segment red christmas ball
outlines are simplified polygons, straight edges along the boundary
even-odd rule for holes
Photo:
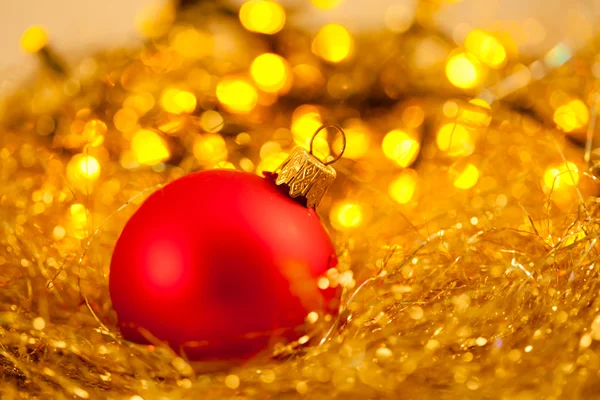
[[[127,223],[116,244],[111,263],[109,289],[124,339],[147,344],[147,337],[155,337],[191,359],[221,359],[246,358],[259,352],[276,339],[292,340],[302,336],[305,316],[311,311],[336,312],[339,302],[339,291],[331,288],[322,291],[317,285],[318,278],[337,264],[334,248],[314,209],[307,208],[291,198],[282,186],[276,186],[271,178],[262,178],[252,174],[226,170],[212,170],[191,174],[170,183],[149,197]]]

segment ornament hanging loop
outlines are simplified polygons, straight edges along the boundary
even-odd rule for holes
[[[339,125],[329,124],[325,124],[319,127],[312,137],[310,143],[309,151],[301,147],[297,147],[293,149],[289,156],[276,170],[277,175],[275,183],[278,185],[285,185],[288,189],[289,197],[295,198],[300,197],[305,199],[307,207],[314,208],[319,204],[325,193],[336,177],[336,170],[330,165],[340,159],[346,147],[346,136],[344,131]],[[342,147],[340,153],[333,159],[325,162],[318,159],[313,153],[314,141],[320,131],[328,128],[334,128],[339,131],[342,137]]]
[[[321,125],[313,135],[311,139],[310,144],[309,152],[312,156],[316,157],[313,151],[313,147],[315,139],[322,130],[330,128],[334,128],[341,134],[342,140],[342,147],[339,153],[332,160],[322,163],[326,166],[334,163],[339,160],[342,156],[346,148],[346,137],[345,132],[342,127],[336,124],[325,124]]]

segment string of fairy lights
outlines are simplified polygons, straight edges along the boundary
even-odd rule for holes
[[[235,168],[259,174],[277,167],[287,156],[289,150],[283,149],[280,140],[271,140],[261,145],[257,164],[248,157],[242,157],[234,163],[230,160],[226,141],[221,133],[226,114],[247,116],[260,107],[270,107],[294,88],[325,85],[332,98],[347,84],[338,74],[327,78],[316,63],[290,60],[271,52],[265,52],[253,58],[245,72],[216,77],[203,69],[192,70],[186,80],[188,87],[166,87],[157,94],[140,89],[140,66],[132,65],[120,76],[120,83],[129,93],[109,122],[91,116],[89,109],[80,109],[70,126],[70,134],[55,137],[55,143],[66,148],[82,148],[82,152],[74,154],[66,166],[66,174],[71,185],[82,191],[91,190],[102,175],[103,162],[90,149],[102,149],[110,123],[130,145],[119,154],[119,163],[125,170],[147,166],[160,173],[174,154],[167,137],[176,133],[199,108],[198,92],[213,91],[221,110],[206,109],[193,121],[204,133],[186,144],[193,156],[193,162],[203,168]],[[455,188],[466,190],[476,185],[481,174],[475,162],[463,161],[475,151],[475,132],[486,128],[490,122],[490,100],[485,91],[480,98],[474,98],[465,105],[450,99],[442,106],[443,120],[437,129],[435,141],[439,150],[458,160],[449,172]],[[451,85],[468,93],[479,88],[491,72],[502,70],[517,54],[515,43],[505,36],[460,26],[455,36],[461,45],[446,55],[444,74]],[[169,63],[201,59],[209,55],[217,44],[211,34],[191,26],[175,24],[177,7],[169,5],[141,14],[136,23],[140,32],[150,40],[167,36],[167,46],[179,59],[169,59],[163,54],[141,53],[144,64],[154,70],[169,69]],[[403,109],[400,116],[402,128],[390,129],[381,140],[381,154],[402,169],[388,184],[388,195],[399,204],[405,205],[415,201],[419,179],[418,172],[410,168],[422,150],[420,133],[425,117],[424,105],[414,104]],[[312,38],[309,51],[328,65],[339,65],[353,58],[356,40],[350,31],[340,24],[325,24]],[[268,36],[280,33],[286,24],[286,11],[277,1],[257,0],[244,3],[239,10],[239,21],[247,31]],[[554,124],[567,134],[580,134],[589,124],[591,112],[582,98],[557,90],[550,95]],[[295,144],[307,147],[312,135],[325,121],[325,109],[306,103],[293,110],[289,131]],[[349,118],[344,122],[347,138],[345,158],[358,160],[366,156],[377,144],[370,124],[359,118]],[[569,162],[550,167],[544,174],[543,185],[556,191],[577,184],[579,173],[575,163]],[[340,229],[352,229],[363,223],[361,205],[345,200],[331,208],[331,223]],[[42,26],[32,26],[23,35],[21,45],[25,51],[48,57],[48,37]],[[414,19],[405,8],[391,7],[384,20],[387,28],[396,33],[408,31]],[[33,111],[40,114],[35,128],[40,135],[47,135],[56,130],[56,121],[43,113],[43,106],[33,99]],[[155,107],[159,107],[168,115],[159,121],[157,130],[144,127],[140,121]],[[318,137],[315,150],[320,157],[329,157],[331,151],[325,137]],[[69,211],[80,226],[86,224],[84,207],[76,203]],[[236,136],[235,143],[241,146],[251,143],[250,135],[244,132]],[[546,56],[548,64],[565,55],[563,47]],[[93,73],[97,66],[88,59],[79,68],[84,72]],[[319,8],[336,7],[340,2],[314,1]],[[496,92],[502,92],[512,81],[507,78],[495,86]],[[340,142],[334,142],[333,151],[339,150]],[[518,63],[512,71],[522,71]]]

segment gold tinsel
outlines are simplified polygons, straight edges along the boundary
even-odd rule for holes
[[[56,57],[40,31],[30,31],[22,46],[45,61],[39,73],[0,104],[0,394],[1,398],[166,399],[275,398],[342,399],[491,398],[516,399],[594,398],[600,394],[599,216],[596,179],[586,166],[582,138],[594,128],[597,100],[592,49],[570,60],[558,49],[541,64],[520,59],[502,37],[486,44],[488,52],[477,52],[477,34],[460,48],[427,27],[426,16],[434,5],[431,1],[417,11],[417,24],[405,32],[353,37],[338,25],[312,35],[279,21],[257,25],[222,8],[202,4],[178,13],[171,5],[140,27],[149,40],[142,48],[121,49],[94,55],[66,68]],[[164,346],[139,346],[120,339],[107,288],[111,250],[125,221],[152,190],[191,171],[207,168],[234,168],[257,173],[274,169],[295,145],[306,145],[316,127],[326,122],[343,124],[349,137],[346,157],[336,165],[339,177],[318,211],[336,243],[341,265],[328,282],[344,286],[344,303],[338,321],[306,320],[317,327],[315,336],[240,365],[190,364]],[[271,56],[253,64],[257,55],[274,51],[283,58]],[[317,148],[325,158],[329,152],[324,138]],[[269,2],[275,16],[283,10]]]

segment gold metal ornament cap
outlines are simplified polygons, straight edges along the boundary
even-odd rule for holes
[[[278,185],[286,185],[289,189],[289,194],[292,198],[305,197],[307,207],[312,208],[316,208],[321,201],[325,193],[336,177],[336,171],[330,164],[336,162],[342,155],[346,146],[346,138],[343,129],[337,125],[327,124],[321,126],[315,133],[312,138],[310,144],[310,152],[300,147],[296,147],[285,161],[276,169],[277,177],[275,183]],[[313,144],[316,137],[321,130],[332,127],[338,130],[342,136],[342,149],[338,155],[333,159],[324,163],[313,154]]]

